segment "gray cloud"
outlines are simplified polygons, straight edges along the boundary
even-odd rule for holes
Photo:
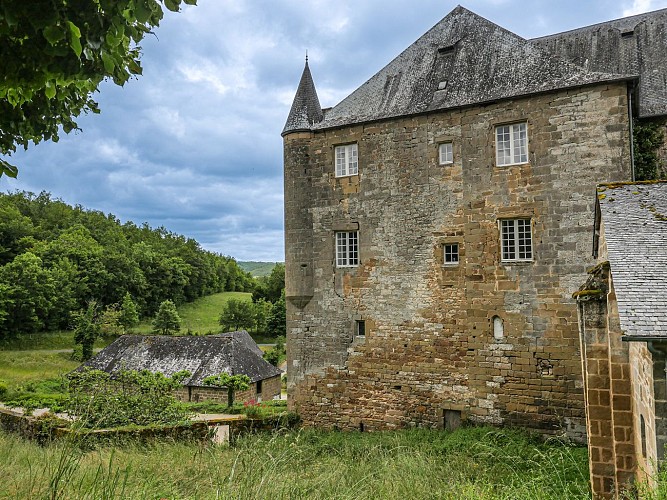
[[[200,0],[200,5],[176,15],[167,13],[161,27],[143,42],[144,75],[121,88],[103,83],[98,97],[103,114],[83,117],[78,121],[84,132],[63,137],[58,144],[42,144],[12,158],[21,168],[18,181],[0,177],[0,189],[46,190],[68,202],[116,214],[122,221],[147,222],[196,239],[206,248],[244,260],[280,260],[284,259],[282,195],[282,130],[303,66],[306,49],[322,105],[332,106],[366,80],[455,7],[456,1],[317,0],[306,2],[299,0]],[[665,8],[667,1],[595,0],[588,2],[537,0],[471,0],[464,6],[527,38],[582,26],[622,16],[624,8]]]

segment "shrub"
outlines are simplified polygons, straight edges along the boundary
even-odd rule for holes
[[[140,425],[159,424],[174,424],[188,419],[190,413],[185,405],[177,401],[173,393],[177,389],[181,387],[184,379],[191,375],[186,371],[177,372],[169,378],[160,373],[153,373],[147,370],[137,371],[130,370],[117,372],[113,378],[107,373],[97,370],[85,369],[70,375],[70,396],[66,408],[67,412],[78,417],[78,421],[83,427],[94,428],[114,427],[132,424]]]
[[[3,381],[5,380],[0,380],[0,398],[4,397],[7,393],[9,389],[7,382]]]

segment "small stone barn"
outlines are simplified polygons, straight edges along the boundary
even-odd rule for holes
[[[635,479],[653,481],[659,461],[664,459],[667,440],[667,385],[666,381],[667,329],[667,181],[656,182],[607,184],[598,186],[593,252],[599,263],[589,271],[588,281],[574,295],[578,302],[581,348],[585,395],[591,479],[594,494],[601,498],[615,498]]]
[[[87,362],[84,366],[112,373],[122,370],[148,370],[152,372],[160,372],[168,376],[182,370],[188,370],[192,375],[184,381],[184,388],[179,391],[179,397],[186,401],[198,401],[209,400],[227,402],[227,389],[204,386],[203,381],[208,376],[226,373],[235,375],[244,374],[251,379],[249,390],[236,392],[235,397],[236,401],[267,400],[279,398],[281,393],[281,370],[262,359],[262,352],[246,331],[218,335],[200,336],[157,336],[123,335]]]

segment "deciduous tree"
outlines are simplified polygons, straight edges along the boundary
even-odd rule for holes
[[[161,303],[157,313],[153,321],[153,329],[155,333],[159,333],[163,335],[170,335],[176,333],[180,330],[180,319],[174,303],[170,300],[166,300]]]
[[[105,78],[121,86],[132,76],[142,74],[139,42],[157,26],[163,16],[162,5],[172,11],[178,11],[181,3],[195,5],[195,0],[4,0],[0,5],[0,60],[3,68],[0,78],[0,154],[9,155],[19,146],[28,147],[29,142],[37,143],[43,140],[58,140],[60,127],[66,133],[78,128],[75,119],[82,113],[99,113],[98,104],[91,97]],[[15,177],[18,169],[0,157],[0,173]]]

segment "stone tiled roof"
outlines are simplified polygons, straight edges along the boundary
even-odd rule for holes
[[[284,128],[282,134],[303,131],[308,131],[316,123],[320,122],[323,117],[323,113],[308,64],[307,59],[298,88]]]
[[[639,116],[643,117],[667,114],[667,9],[637,15],[531,40],[535,44],[576,64],[590,70],[639,75]]]
[[[212,336],[233,338],[238,341],[248,349],[256,354],[261,357],[263,356],[263,352],[252,338],[248,332],[244,330],[238,330],[240,331],[229,332],[220,334],[216,334]]]
[[[613,282],[616,293],[621,324],[624,334],[632,336],[667,336],[667,181],[646,183],[635,183],[620,185],[602,185],[598,187],[598,200]]]
[[[536,45],[462,7],[458,6],[449,14],[390,63],[335,107],[325,113],[324,120],[314,124],[314,130],[488,102],[600,82],[626,79],[631,76],[587,70],[550,54]],[[291,117],[296,110],[293,105],[288,125],[294,120],[307,127],[305,105],[299,104],[300,117]],[[302,93],[300,84],[297,97]]]
[[[123,369],[132,370],[141,370],[146,369],[152,372],[161,372],[168,377],[181,370],[187,370],[193,375],[184,381],[185,386],[202,386],[205,377],[222,373],[236,374],[245,374],[254,382],[280,375],[282,371],[265,361],[262,357],[245,346],[243,341],[237,340],[233,337],[217,336],[155,336],[123,335],[83,365],[110,373]]]

